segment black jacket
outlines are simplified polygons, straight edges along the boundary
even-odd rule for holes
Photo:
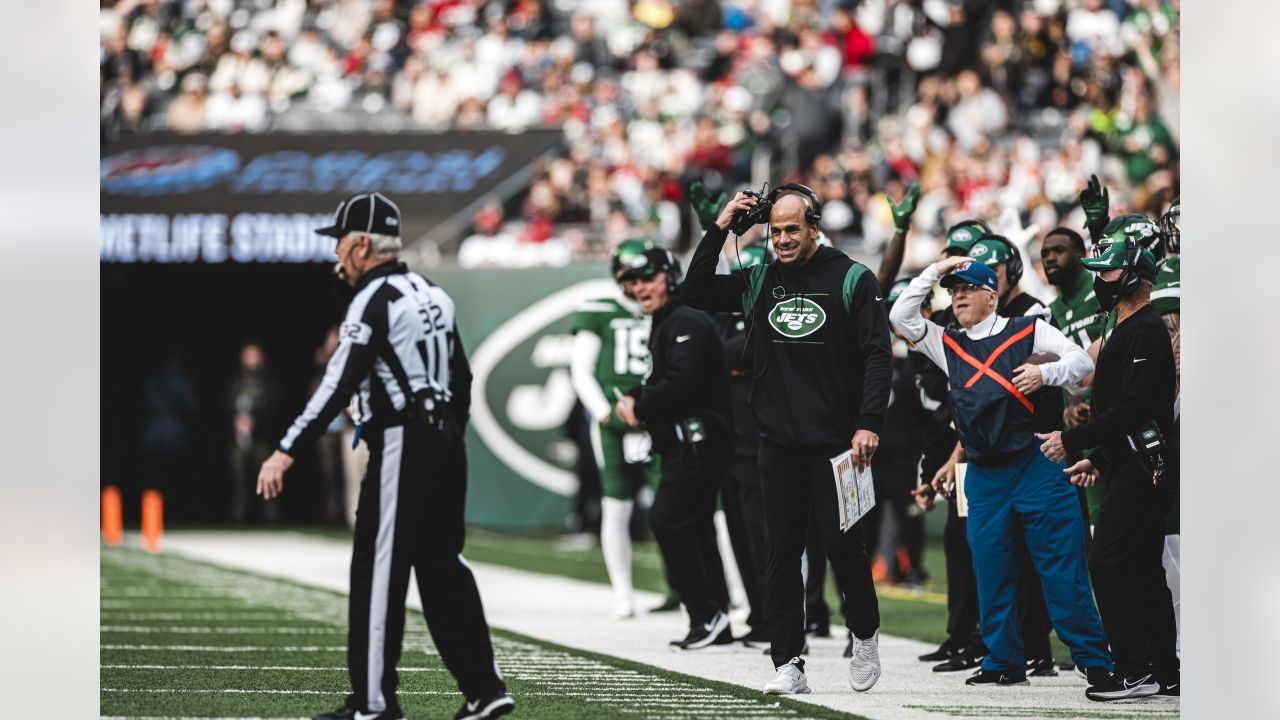
[[[701,418],[710,443],[727,443],[732,441],[734,433],[727,369],[721,343],[711,317],[703,312],[681,304],[679,297],[674,297],[653,316],[649,344],[651,370],[643,384],[629,393],[636,398],[635,414],[646,426],[659,453],[679,446],[675,425],[690,418]]]
[[[1139,461],[1130,448],[1125,437],[1155,419],[1168,444],[1174,437],[1173,407],[1176,395],[1176,375],[1174,359],[1167,329],[1161,316],[1148,304],[1119,324],[1100,349],[1092,387],[1092,419],[1088,424],[1062,432],[1062,442],[1068,453],[1073,454],[1088,448],[1099,448],[1090,458],[1098,469],[1107,476],[1138,474],[1143,472]],[[1169,488],[1177,485],[1177,448],[1165,454],[1171,465],[1168,471]]]
[[[750,403],[763,437],[785,445],[847,445],[857,429],[880,432],[888,401],[892,376],[888,320],[875,274],[835,249],[821,246],[801,269],[775,263],[728,275],[715,275],[715,267],[727,233],[714,225],[703,237],[691,261],[684,287],[683,301],[694,307],[717,312],[749,311],[749,347],[753,380]]]

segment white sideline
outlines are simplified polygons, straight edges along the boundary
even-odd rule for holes
[[[682,613],[644,614],[628,621],[611,618],[612,592],[607,585],[472,562],[489,622],[493,626],[565,646],[616,657],[698,677],[759,689],[774,676],[768,658],[758,649],[736,646],[685,652],[669,650],[666,641],[684,636],[686,622]],[[849,689],[843,637],[810,640],[812,652],[806,658],[806,670],[813,693],[795,699],[878,720],[936,720],[945,716],[1039,718],[1178,717],[1177,700],[1159,699],[1119,705],[1094,703],[1084,697],[1084,681],[1069,672],[1055,678],[1034,678],[1030,687],[982,689],[963,686],[965,673],[931,673],[929,664],[918,662],[916,656],[935,648],[917,641],[881,635],[882,680],[869,692],[858,694]],[[165,534],[166,552],[338,591],[347,591],[350,543],[297,533],[210,532],[176,531]],[[654,606],[662,599],[654,593],[637,592],[638,608]],[[416,587],[410,587],[408,606],[420,609]],[[739,617],[733,630],[746,631]],[[507,663],[514,673],[517,663]]]

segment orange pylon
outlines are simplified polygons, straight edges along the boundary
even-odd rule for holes
[[[163,532],[163,502],[161,494],[158,490],[151,489],[144,491],[142,498],[142,531],[143,547],[149,552],[155,553],[160,551],[161,539]]]
[[[103,539],[106,544],[113,547],[121,544],[123,535],[122,518],[122,503],[119,489],[115,486],[107,486],[102,489],[101,507],[102,519],[101,517]]]

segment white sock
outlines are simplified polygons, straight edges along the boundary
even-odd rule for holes
[[[712,518],[716,529],[717,543],[722,560],[731,606],[736,607],[747,607],[749,603],[733,550],[724,510],[717,510]]]
[[[1180,535],[1174,534],[1164,536],[1164,549],[1162,562],[1166,575],[1166,580],[1171,592],[1177,630],[1177,652],[1180,658],[1181,642],[1180,599]]]
[[[634,501],[604,497],[601,502],[601,547],[611,585],[618,603],[631,603],[633,594],[631,560],[632,551],[629,527]]]

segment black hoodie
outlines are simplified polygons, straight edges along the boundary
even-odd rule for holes
[[[833,248],[820,247],[802,268],[775,263],[727,275],[715,275],[715,269],[727,232],[714,225],[703,237],[691,261],[681,297],[686,304],[711,312],[747,312],[753,381],[750,404],[764,438],[787,445],[847,445],[857,429],[880,432],[893,378],[887,312],[874,273]]]

